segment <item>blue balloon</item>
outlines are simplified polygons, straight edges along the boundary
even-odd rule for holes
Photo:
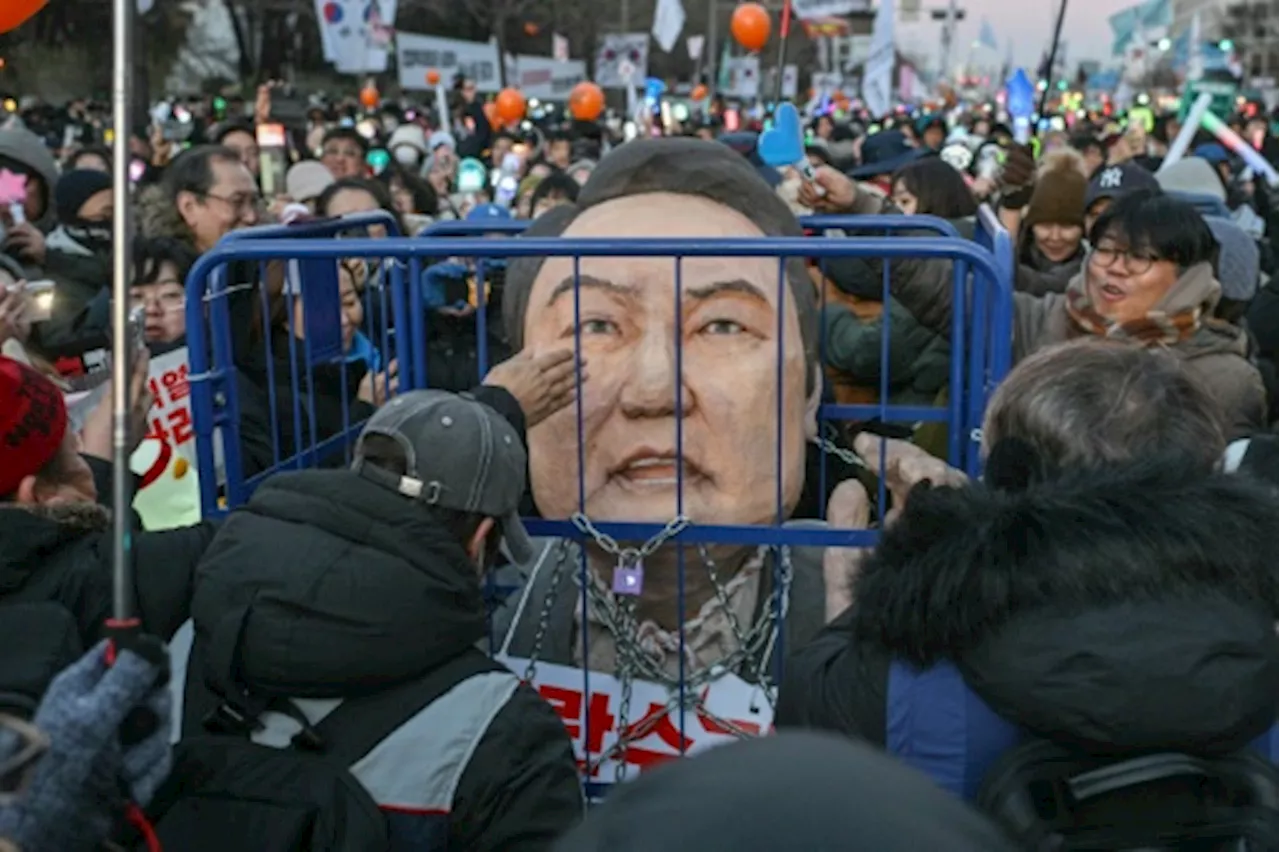
[[[1029,118],[1035,110],[1035,87],[1022,68],[1018,68],[1006,83],[1006,106],[1011,116],[1022,118]]]
[[[651,101],[656,101],[661,98],[667,89],[665,82],[660,79],[651,77],[646,79],[645,84],[645,97]]]

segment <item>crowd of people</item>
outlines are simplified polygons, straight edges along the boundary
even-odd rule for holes
[[[113,599],[110,350],[112,157],[92,108],[32,106],[0,128],[0,176],[26,190],[0,211],[0,637],[0,850],[219,849],[479,850],[1076,848],[1276,849],[1276,726],[1280,713],[1277,458],[1277,188],[1205,132],[1175,162],[1176,114],[1124,124],[1099,111],[1022,145],[990,104],[872,116],[817,108],[803,132],[811,174],[764,163],[758,123],[727,131],[730,106],[715,97],[685,122],[645,118],[635,135],[608,121],[557,121],[558,112],[497,128],[472,80],[458,79],[443,118],[412,104],[316,103],[275,153],[259,147],[283,90],[263,85],[253,102],[182,98],[131,139],[136,223],[128,294],[140,345],[129,376],[133,444],[157,437],[150,361],[186,352],[188,326],[209,316],[185,285],[194,264],[234,232],[267,225],[429,241],[434,223],[457,219],[482,230],[528,219],[525,238],[800,238],[806,214],[936,216],[972,238],[979,215],[998,220],[1012,236],[1012,370],[991,396],[981,427],[981,477],[948,463],[947,441],[928,420],[820,421],[822,403],[941,407],[974,389],[951,387],[956,288],[950,259],[686,257],[674,276],[670,257],[435,257],[410,265],[388,258],[230,264],[224,271],[230,374],[238,482],[258,476],[251,497],[228,515],[158,530],[132,517],[133,600],[144,631],[168,645],[161,655],[107,644]],[[697,526],[878,531],[874,545],[829,547],[672,538]],[[1276,129],[1251,109],[1226,122],[1275,166]],[[403,381],[396,342],[416,324],[425,329],[426,374]],[[664,525],[649,541],[619,541],[596,527],[614,521]],[[580,537],[530,537],[526,518],[571,519]],[[405,281],[423,315],[410,317],[390,294]],[[598,806],[587,792],[603,780],[621,782]],[[697,744],[740,740],[695,756],[671,761]],[[808,235],[817,241],[858,239],[852,229]]]

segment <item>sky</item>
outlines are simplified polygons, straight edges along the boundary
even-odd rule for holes
[[[1058,7],[1058,0],[957,0],[959,8],[965,9],[966,19],[959,23],[953,60],[962,64],[970,54],[970,45],[977,40],[983,17],[989,21],[1000,45],[999,52],[980,47],[972,49],[971,63],[975,69],[984,66],[997,69],[1003,60],[1007,39],[1013,38],[1015,64],[1026,66],[1033,74],[1043,52],[1049,48]],[[1136,0],[1068,0],[1062,38],[1068,43],[1067,60],[1071,69],[1081,59],[1108,60],[1110,56],[1111,31],[1107,21],[1109,16],[1132,4]],[[924,20],[923,10],[946,7],[946,0],[921,0],[922,22],[912,25],[899,22],[899,41],[913,53],[929,55],[936,61],[942,23]]]

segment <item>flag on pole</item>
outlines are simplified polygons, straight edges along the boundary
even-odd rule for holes
[[[979,45],[994,52],[1000,48],[993,28],[988,20],[984,18],[981,23],[980,32],[978,41]]]
[[[864,65],[864,75],[862,83],[862,98],[871,114],[877,117],[886,115],[892,111],[893,71],[896,56],[894,36],[894,0],[881,0],[874,21],[872,39],[869,55]]]
[[[664,52],[671,52],[675,45],[683,29],[686,17],[681,0],[658,0],[655,10],[652,28],[652,35]]]

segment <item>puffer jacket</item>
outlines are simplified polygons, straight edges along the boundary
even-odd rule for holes
[[[97,253],[75,240],[59,225],[46,238],[45,274],[55,282],[56,288],[50,319],[33,327],[31,343],[44,356],[51,359],[69,355],[73,356],[110,345],[109,324],[104,324],[98,306],[103,301],[108,301],[111,279],[111,255]]]
[[[1187,368],[1201,378],[1221,407],[1230,440],[1266,428],[1266,393],[1259,370],[1248,359],[1248,338],[1242,328],[1204,318],[1192,336],[1168,348],[1185,362]],[[893,294],[923,325],[949,340],[953,298],[950,263],[914,257],[891,261],[890,287]],[[1012,358],[1013,363],[1042,348],[1084,335],[1067,313],[1067,295],[1053,292],[1040,296],[1014,292]],[[1201,264],[1186,270],[1154,309],[1171,314],[1200,306],[1202,317],[1211,317],[1222,293],[1210,264]],[[1068,285],[1068,289],[1083,287],[1087,266]]]
[[[1056,263],[1051,261],[1042,254],[1035,245],[1032,229],[1028,227],[1023,229],[1018,242],[1018,255],[1015,270],[1015,291],[1037,296],[1064,292],[1069,282],[1080,272],[1086,253],[1083,243],[1067,261]]]
[[[263,483],[246,506],[228,518],[197,571],[191,622],[171,645],[176,714],[183,736],[200,732],[208,712],[244,689],[252,694],[287,697],[314,725],[344,698],[375,695],[454,664],[466,654],[476,661],[456,685],[419,711],[351,766],[351,773],[386,813],[392,850],[526,852],[544,849],[583,817],[583,797],[571,745],[562,722],[548,703],[513,673],[474,649],[487,630],[479,571],[456,540],[419,504],[350,471],[285,472]],[[270,712],[253,738],[261,744],[289,742],[278,735],[294,721]]]
[[[853,605],[789,660],[777,707],[777,726],[827,728],[885,745],[888,729],[909,723],[910,708],[890,696],[890,667],[899,663],[922,669],[949,662],[957,668],[970,689],[1003,719],[1038,736],[1105,751],[1180,750],[1215,754],[1243,748],[1274,725],[1277,717],[1277,505],[1274,491],[1239,476],[1188,474],[1166,459],[1150,466],[1078,471],[1013,493],[975,484],[962,489],[918,488],[853,582]]]

